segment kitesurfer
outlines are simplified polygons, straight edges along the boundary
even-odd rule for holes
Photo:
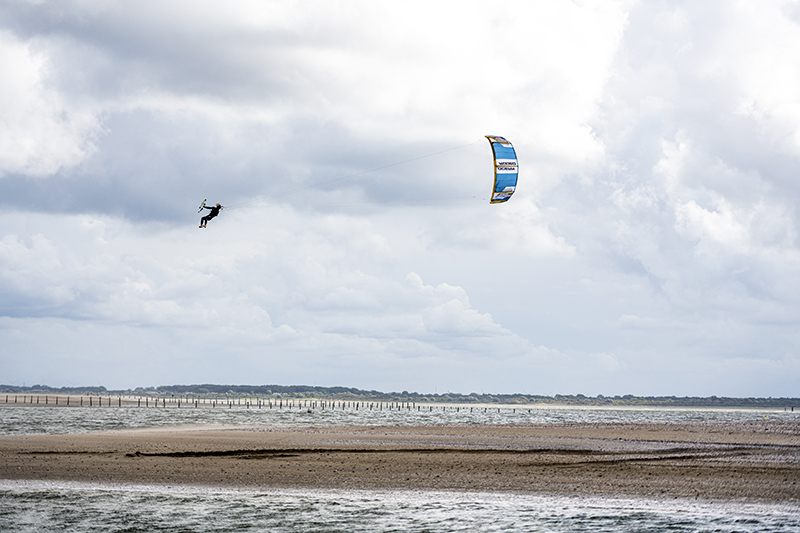
[[[217,203],[214,207],[203,206],[202,209],[209,209],[211,213],[201,218],[200,224],[199,228],[205,228],[208,221],[217,216],[222,208],[221,204]]]

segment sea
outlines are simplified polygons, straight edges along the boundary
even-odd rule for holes
[[[751,504],[639,498],[548,496],[474,491],[420,491],[224,489],[206,487],[0,480],[0,531],[5,532],[167,532],[617,532],[800,532],[800,502],[777,504]],[[102,407],[58,407],[0,406],[0,435],[63,434],[154,427],[257,426],[295,427],[348,425],[505,424],[680,422],[730,422],[800,420],[799,410],[695,409],[417,405],[401,404],[361,405],[336,403],[292,406],[183,404],[157,408],[117,407],[110,403]]]

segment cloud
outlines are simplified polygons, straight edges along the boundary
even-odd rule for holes
[[[767,90],[765,65],[786,67],[768,70],[786,78],[790,88],[796,67],[790,53],[771,53],[791,41],[795,23],[786,19],[779,3],[754,11],[741,3],[710,24],[708,11],[673,2],[632,8],[626,41],[617,60],[596,125],[607,148],[608,168],[592,175],[597,181],[595,192],[605,190],[612,204],[603,207],[611,225],[602,227],[613,240],[592,232],[642,265],[645,271],[663,284],[678,283],[677,296],[701,289],[696,284],[726,284],[745,268],[761,278],[767,269],[797,269],[797,188],[787,177],[798,165],[796,156],[787,157],[786,138],[766,137],[763,132],[793,131],[793,113],[781,113],[782,125],[763,122],[772,119],[744,111],[742,101],[759,101],[776,109],[795,105],[787,92]],[[760,46],[743,45],[759,39]]]
[[[288,209],[238,216],[226,215],[210,223],[208,231],[134,226],[115,218],[61,217],[56,225],[50,215],[5,215],[11,231],[0,246],[2,313],[6,318],[3,336],[14,346],[40,347],[44,341],[57,342],[52,335],[33,341],[36,324],[63,332],[65,348],[78,369],[103,356],[115,330],[123,338],[139,335],[140,341],[158,351],[167,350],[171,359],[182,360],[207,347],[237,359],[242,368],[263,369],[277,363],[287,375],[309,375],[302,369],[311,360],[343,377],[361,365],[382,361],[381,368],[395,368],[407,360],[438,366],[443,359],[478,368],[496,363],[498,358],[521,357],[548,360],[554,356],[496,323],[489,314],[473,308],[464,288],[447,284],[428,285],[414,272],[399,276],[381,271],[382,253],[398,253],[381,245],[384,238],[357,218],[334,216],[310,225]],[[295,363],[275,361],[279,353],[294,353]],[[259,223],[258,239],[250,226],[254,216]],[[347,265],[360,265],[376,272],[369,274]],[[171,363],[156,373],[178,371]],[[195,356],[213,365],[213,355]],[[79,380],[80,369],[64,374]],[[81,355],[71,352],[84,339]],[[251,237],[231,240],[233,234]]]
[[[54,193],[83,211],[167,220],[176,206],[158,205],[145,214],[131,208],[145,201],[155,176],[174,195],[185,196],[200,184],[211,189],[222,175],[239,202],[315,182],[344,176],[478,139],[496,130],[515,139],[523,153],[537,154],[523,163],[539,179],[528,184],[535,190],[554,182],[563,166],[595,160],[602,149],[585,123],[592,115],[625,23],[625,14],[617,4],[576,6],[552,1],[535,8],[523,2],[506,4],[504,13],[487,18],[483,6],[465,4],[456,23],[448,6],[413,3],[403,6],[322,3],[299,11],[289,4],[239,4],[234,11],[207,5],[145,3],[133,7],[122,4],[71,3],[56,10],[45,5],[19,4],[4,7],[21,43],[35,43],[47,70],[46,82],[62,100],[87,111],[87,120],[100,121],[106,130],[93,160],[70,174],[64,190]],[[352,198],[365,189],[369,201],[397,200],[399,191],[443,189],[453,182],[481,186],[471,160],[448,159],[449,173],[434,165],[422,172],[390,172],[381,180],[348,180]],[[33,209],[55,209],[30,185],[19,185],[21,202]],[[97,182],[106,183],[91,199],[74,198],[74,191],[96,191]],[[399,187],[375,186],[377,181],[398,183]],[[504,79],[502,92],[497,90],[497,77]]]
[[[94,138],[102,131],[100,121],[94,113],[66,101],[56,88],[48,83],[46,54],[36,50],[34,46],[21,42],[8,32],[0,31],[0,118],[3,126],[0,130],[0,178],[9,174],[22,174],[37,178],[53,175],[62,168],[74,166],[95,152]]]
[[[6,3],[0,9],[4,98],[0,106],[8,142],[1,143],[0,288],[1,334],[16,351],[95,362],[113,350],[116,337],[163,355],[158,379],[176,381],[264,377],[263,381],[311,382],[393,389],[517,390],[614,394],[776,394],[797,389],[798,303],[798,81],[796,9],[786,2],[694,4],[667,0],[659,2],[507,2],[497,11],[467,1],[453,18],[451,5],[414,2],[398,4],[312,2],[299,9],[292,3],[137,2]],[[502,134],[514,142],[520,157],[520,184],[512,202],[490,207],[491,160],[484,134]],[[198,231],[195,205],[204,198],[229,206],[206,230]],[[103,374],[112,379],[147,374],[126,363]],[[3,359],[1,370],[23,376],[30,368]]]

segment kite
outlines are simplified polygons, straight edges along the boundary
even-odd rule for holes
[[[495,176],[494,184],[490,204],[507,202],[515,191],[518,177],[518,162],[516,154],[512,144],[503,137],[486,135],[486,137],[490,143],[493,151],[494,160]]]

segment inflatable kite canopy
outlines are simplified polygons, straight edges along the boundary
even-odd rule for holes
[[[493,150],[495,174],[494,185],[491,198],[490,203],[500,203],[508,201],[515,191],[518,177],[518,162],[516,154],[512,144],[503,137],[486,135],[486,137],[489,141]]]

